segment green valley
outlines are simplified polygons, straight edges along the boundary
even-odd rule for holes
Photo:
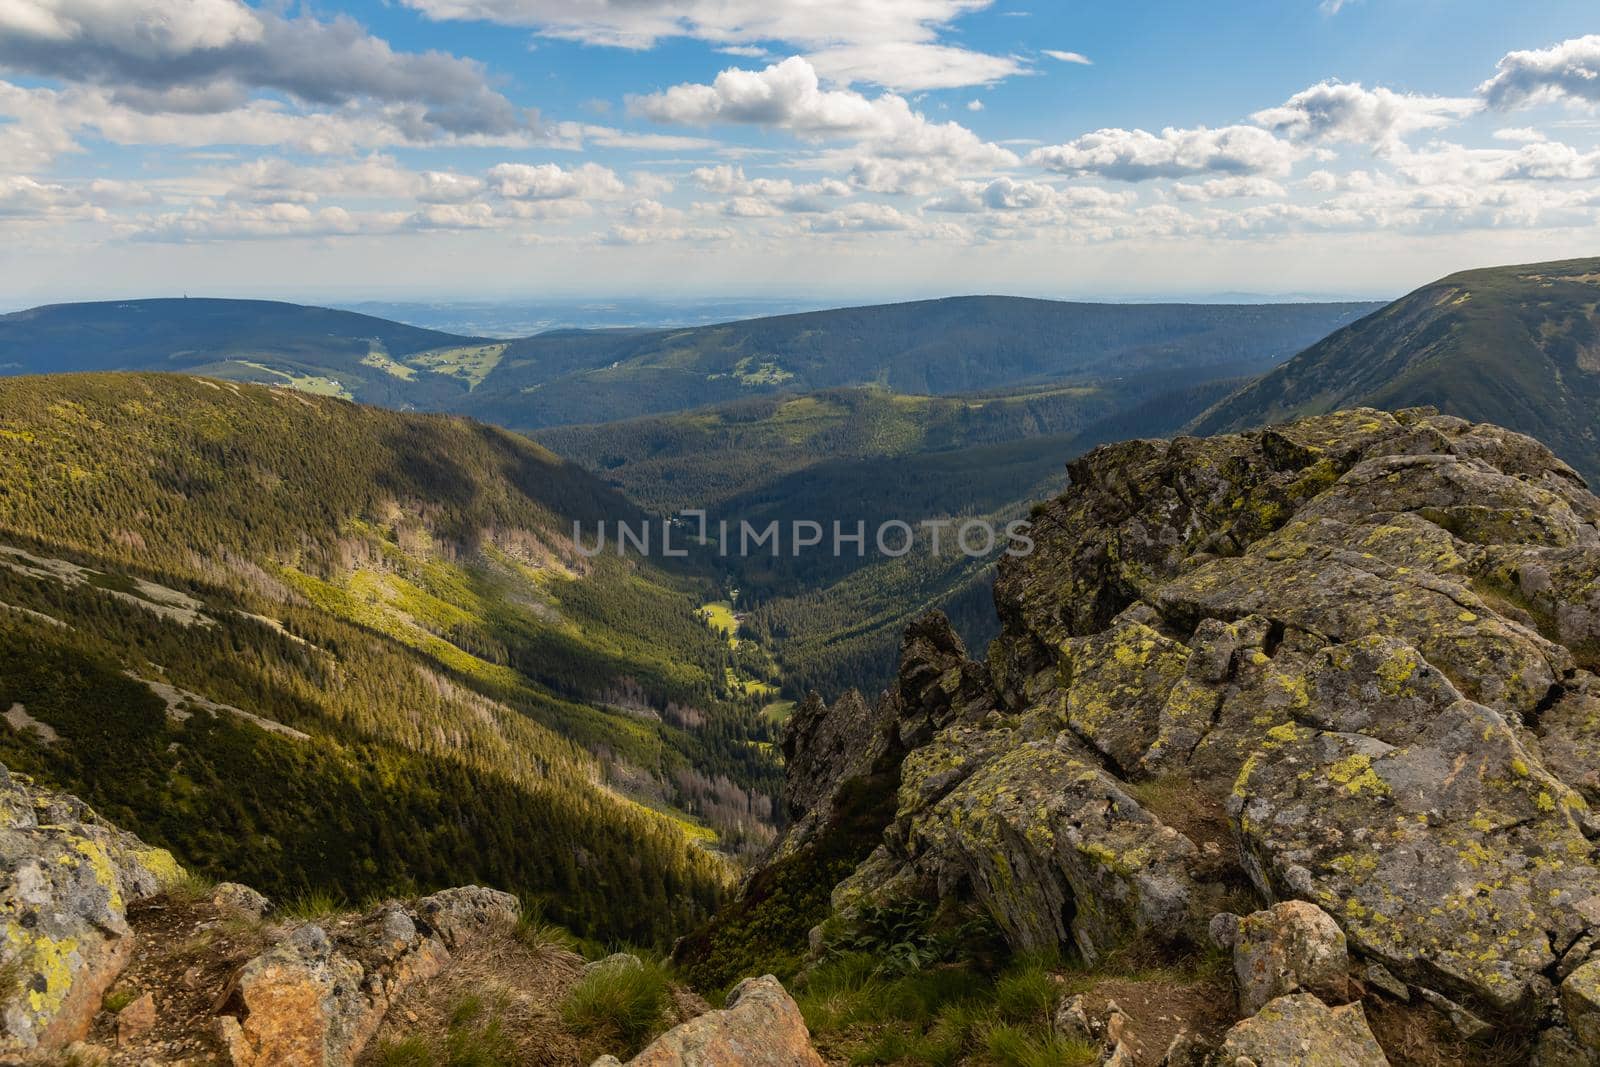
[[[703,575],[610,558],[583,559],[571,548],[570,521],[634,514],[633,507],[574,466],[511,434],[459,420],[402,415],[291,391],[173,376],[94,375],[0,381],[0,703],[27,716],[0,737],[5,764],[75,791],[200,868],[241,875],[286,897],[325,890],[351,897],[479,877],[546,902],[553,917],[596,935],[654,942],[714,905],[729,871],[726,856],[767,840],[777,779],[761,692],[729,680],[736,654],[695,612],[714,586]]]

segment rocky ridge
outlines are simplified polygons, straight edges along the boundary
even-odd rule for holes
[[[1531,438],[1423,410],[1386,413],[1363,408],[1242,435],[1124,443],[1099,449],[1073,464],[1071,490],[1035,511],[1033,556],[1003,561],[995,595],[1005,629],[982,662],[971,659],[940,617],[929,616],[910,631],[898,685],[866,716],[853,698],[797,716],[792,727],[791,833],[778,855],[831,848],[845,827],[827,815],[865,774],[893,774],[858,849],[869,853],[838,886],[811,943],[814,958],[850,935],[864,913],[903,901],[963,902],[990,918],[1015,950],[1063,946],[1089,962],[1136,943],[1202,950],[1218,937],[1235,950],[1243,1002],[1217,1062],[1273,1062],[1282,1032],[1329,1045],[1329,1062],[1382,1062],[1360,1007],[1376,998],[1425,1006],[1470,1040],[1514,1043],[1542,1064],[1600,1063],[1594,975],[1600,974],[1600,825],[1591,810],[1600,790],[1600,503],[1577,474]],[[1268,950],[1247,934],[1289,901],[1305,908]],[[819,758],[809,739],[856,737]]]

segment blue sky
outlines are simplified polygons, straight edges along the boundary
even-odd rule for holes
[[[1228,293],[1385,296],[1463,267],[1600,253],[1600,12],[1588,0],[1280,0],[1232,3],[985,0],[358,0],[250,5],[239,0],[0,0],[0,288],[4,304],[175,293],[284,296],[302,299],[766,295],[853,301],[979,291],[1104,298],[1205,297]]]

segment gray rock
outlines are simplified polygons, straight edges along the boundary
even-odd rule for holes
[[[0,993],[0,1055],[37,1049],[58,1050],[85,1038],[105,995],[132,956],[132,934],[126,919],[127,904],[155,895],[184,874],[171,855],[109,825],[78,798],[37,789],[30,779],[0,766],[0,964],[15,967],[20,979],[13,989]]]
[[[1220,950],[1231,951],[1237,945],[1242,917],[1230,912],[1220,912],[1212,917],[1208,926],[1208,935],[1213,945]]]
[[[1583,1047],[1600,1052],[1600,959],[1585,964],[1577,969],[1562,982],[1560,989],[1560,1000],[1567,1023]]]
[[[1312,994],[1297,994],[1270,1001],[1256,1015],[1233,1026],[1212,1062],[1217,1067],[1233,1067],[1243,1058],[1261,1067],[1386,1067],[1389,1061],[1371,1032],[1359,1003],[1330,1008]]]
[[[1411,1000],[1408,986],[1380,964],[1370,963],[1362,970],[1362,976],[1367,985],[1386,994],[1395,999],[1405,1002]]]
[[[520,904],[512,894],[477,886],[465,886],[444,891],[421,899],[416,906],[417,920],[439,938],[452,951],[481,936],[505,932],[515,925],[520,914]]]
[[[271,903],[266,897],[250,887],[230,882],[221,882],[214,887],[211,898],[213,905],[220,909],[231,911],[257,918],[265,916],[271,909]]]
[[[1295,992],[1314,992],[1334,999],[1346,994],[1348,959],[1346,937],[1325,910],[1304,901],[1288,901],[1240,919],[1233,951],[1234,970],[1242,1016],[1252,1015],[1271,1000]]]

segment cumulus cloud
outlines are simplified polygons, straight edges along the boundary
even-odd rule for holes
[[[1103,129],[1061,145],[1036,149],[1028,158],[1029,163],[1063,174],[1096,175],[1128,182],[1214,173],[1239,175],[1286,174],[1303,152],[1267,131],[1251,126],[1231,126],[1221,128],[1165,129],[1158,135],[1145,130]]]
[[[351,198],[413,200],[428,204],[457,204],[472,200],[483,192],[486,182],[475,176],[443,171],[412,171],[399,165],[391,156],[373,155],[354,162],[325,166],[307,166],[272,157],[260,158],[219,172],[216,176],[226,187],[225,195],[229,200],[260,203],[315,203],[324,196],[335,195]]]
[[[642,0],[404,0],[409,5],[436,19],[473,19],[530,27],[544,35],[598,45],[643,49],[664,38],[685,37],[710,42],[733,54],[751,55],[756,46],[778,40],[810,51],[817,68],[836,80],[865,82],[904,91],[986,84],[1027,69],[1020,60],[939,43],[939,36],[960,16],[989,7],[991,0]]]
[[[1286,197],[1287,191],[1278,182],[1262,177],[1235,177],[1214,179],[1199,183],[1180,182],[1174,185],[1172,191],[1180,201],[1206,201],[1226,199]]]
[[[627,189],[613,170],[596,164],[588,163],[570,169],[554,164],[533,165],[512,163],[502,163],[491,168],[487,173],[488,187],[497,195],[509,200],[537,201],[575,199],[589,200],[621,196]]]
[[[746,124],[784,131],[807,141],[841,140],[855,143],[848,153],[828,156],[818,162],[825,167],[850,171],[853,184],[876,192],[912,192],[946,181],[962,167],[994,169],[1017,165],[1016,154],[983,140],[958,122],[935,123],[927,119],[900,96],[887,93],[872,99],[851,90],[823,89],[815,69],[805,58],[792,57],[758,72],[734,68],[721,72],[711,84],[683,84],[653,95],[630,98],[629,105],[636,114],[661,122],[687,125]]]
[[[108,87],[117,103],[148,113],[213,114],[236,109],[256,91],[276,91],[312,106],[342,106],[359,100],[404,107],[409,136],[419,138],[433,134],[502,134],[529,126],[537,116],[518,108],[490,87],[481,64],[439,52],[400,53],[344,15],[325,21],[306,15],[291,17],[252,8],[238,0],[12,0],[0,4],[0,67],[33,75]]]
[[[1513,51],[1499,61],[1496,75],[1479,86],[1479,91],[1491,107],[1504,109],[1551,101],[1564,100],[1590,105],[1600,104],[1600,35],[1590,35],[1571,39],[1545,49]]]
[[[1257,112],[1251,120],[1281,135],[1301,140],[1360,143],[1380,147],[1389,146],[1413,132],[1449,126],[1481,108],[1481,103],[1472,99],[1439,97],[1400,93],[1385,88],[1367,89],[1360,84],[1326,81],[1293,95],[1285,104]]]
[[[691,180],[704,191],[729,197],[721,209],[724,214],[742,217],[773,217],[787,213],[816,213],[831,210],[833,205],[829,202],[851,195],[851,188],[835,178],[812,183],[799,184],[787,179],[747,178],[742,168],[728,165],[695,169],[690,175]]]
[[[1503,182],[1548,182],[1587,181],[1600,177],[1600,151],[1584,152],[1563,143],[1544,141],[1526,144],[1516,149],[1471,149],[1458,145],[1439,143],[1396,158],[1395,172],[1414,185],[1424,187],[1448,187],[1462,182],[1480,186]]]
[[[865,43],[834,46],[811,52],[807,58],[820,74],[838,83],[868,83],[911,92],[988,85],[1027,71],[1027,66],[1015,56],[997,56],[934,43],[905,41]]]

